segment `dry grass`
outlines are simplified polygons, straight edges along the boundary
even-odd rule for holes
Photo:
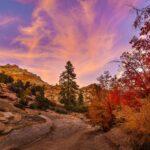
[[[150,101],[149,99],[147,100],[143,100],[142,106],[139,111],[135,110],[132,108],[125,106],[122,109],[116,116],[120,119],[124,119],[125,121],[123,125],[123,129],[131,136],[131,143],[135,146],[141,147],[142,145],[150,142]]]

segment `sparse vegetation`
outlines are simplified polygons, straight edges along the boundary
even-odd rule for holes
[[[17,103],[14,105],[22,109],[23,109],[27,107],[28,107],[28,97],[30,97],[34,96],[35,98],[35,102],[29,106],[29,107],[33,109],[38,109],[36,108],[44,110],[48,109],[50,105],[52,105],[50,101],[46,98],[45,97],[44,92],[44,88],[43,86],[39,86],[33,85],[29,82],[24,83],[20,80],[14,81],[15,80],[11,77],[3,73],[0,73],[0,82],[2,83],[9,84],[9,89],[14,92],[15,92],[17,96],[19,99],[18,103]]]
[[[4,73],[0,73],[0,83],[5,83],[6,84],[11,83],[15,80],[10,76],[9,76]]]

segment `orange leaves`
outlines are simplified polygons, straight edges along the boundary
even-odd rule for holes
[[[137,109],[141,107],[141,104],[140,99],[136,92],[134,91],[127,91],[123,92],[118,90],[113,90],[109,92],[108,97],[108,101],[113,105],[115,106],[113,107],[120,105],[126,105],[133,108]]]
[[[127,92],[125,92],[121,97],[121,101],[122,105],[126,105],[137,110],[138,109],[142,106],[140,98],[139,98],[135,92],[129,91]]]
[[[93,100],[91,103],[91,105],[89,107],[89,116],[91,120],[94,124],[96,124],[100,125],[103,129],[103,130],[107,130],[112,127],[115,118],[114,111],[125,106],[127,106],[135,110],[140,110],[140,109],[142,105],[136,93],[137,92],[129,91],[124,92],[120,90],[116,89],[108,90],[100,90],[97,95],[94,95]]]
[[[108,92],[110,91],[104,90],[98,90],[100,91],[96,93],[98,94],[95,94],[93,98],[94,98],[89,107],[89,116],[93,124],[97,124],[100,125],[101,128],[105,131],[109,130],[111,127],[113,123],[114,118],[113,111],[113,107],[112,102],[108,99],[109,95]]]

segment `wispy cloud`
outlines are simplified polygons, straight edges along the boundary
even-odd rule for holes
[[[0,28],[2,26],[6,26],[11,24],[19,20],[19,18],[11,16],[3,15],[5,16],[0,15],[0,21],[1,19],[0,24]]]
[[[15,38],[15,42],[19,42],[20,46],[26,46],[26,54],[21,53],[17,54],[18,53],[12,51],[12,57],[23,61],[23,59],[28,59],[28,68],[37,72],[44,77],[46,81],[52,82],[56,82],[58,78],[57,77],[62,70],[64,65],[67,60],[71,60],[75,66],[79,79],[80,84],[85,84],[85,81],[81,81],[82,78],[89,75],[99,71],[111,60],[117,57],[125,50],[124,47],[126,47],[126,43],[121,40],[123,36],[127,36],[128,33],[120,34],[119,32],[124,30],[121,24],[125,23],[129,13],[129,9],[125,5],[131,2],[130,0],[108,0],[104,1],[100,0],[41,0],[37,1],[33,0],[17,0],[23,3],[35,2],[36,4],[32,14],[31,22],[29,26],[20,26],[19,30],[20,34]],[[133,0],[132,3],[137,4],[139,0]],[[6,53],[2,52],[0,54],[2,56],[6,55]],[[120,39],[121,42],[119,46],[116,46]],[[43,60],[38,63],[37,59]],[[3,24],[8,23],[7,19]],[[37,65],[35,68],[35,62]]]
[[[18,2],[25,4],[27,4],[38,1],[39,0],[15,0]]]

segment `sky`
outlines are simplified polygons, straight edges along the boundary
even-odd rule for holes
[[[108,70],[113,74],[117,73],[119,69],[118,65],[112,61],[118,59],[123,52],[130,49],[129,42],[134,34],[133,22],[135,18],[135,15],[130,6],[132,5],[140,8],[150,2],[146,0],[0,0],[0,65],[9,64],[16,64],[23,68],[25,68],[41,77],[45,81],[51,84],[55,84],[58,83],[60,73],[63,71],[66,61],[70,60],[74,66],[77,77],[77,81],[79,85],[84,86],[96,82],[96,79],[103,71]]]

